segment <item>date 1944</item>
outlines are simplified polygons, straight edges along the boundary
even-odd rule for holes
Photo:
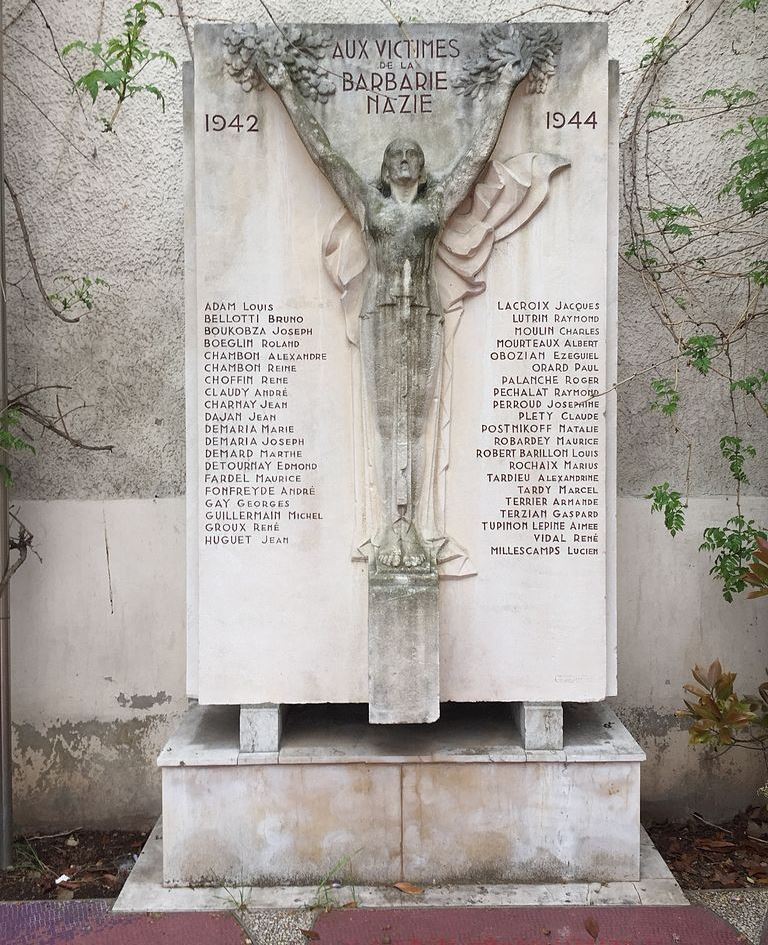
[[[552,128],[557,129],[565,127],[566,125],[573,126],[577,128],[588,127],[595,129],[597,125],[596,111],[592,111],[584,118],[578,109],[569,118],[565,113],[558,111],[546,111],[546,129]]]
[[[253,114],[242,116],[239,113],[230,118],[220,113],[205,113],[204,118],[204,126],[206,132],[222,132],[228,130],[234,131],[238,133],[242,132],[251,133],[259,131],[259,119],[257,115]]]

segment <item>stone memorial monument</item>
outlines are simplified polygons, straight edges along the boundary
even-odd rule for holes
[[[640,750],[602,700],[616,692],[614,413],[617,227],[616,70],[608,66],[606,27],[592,24],[204,25],[195,30],[195,67],[186,71],[189,694],[198,700],[162,754],[164,878],[168,885],[316,882],[337,859],[353,854],[358,881],[638,879]]]

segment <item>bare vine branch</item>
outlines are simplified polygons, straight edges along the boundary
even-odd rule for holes
[[[101,445],[88,443],[71,433],[65,419],[78,411],[89,408],[88,404],[82,403],[63,411],[60,400],[60,392],[73,390],[70,386],[57,384],[35,386],[16,393],[9,397],[8,406],[46,430],[64,440],[74,447],[88,451],[101,452],[111,452],[114,448],[113,444]],[[56,409],[54,413],[37,406],[31,402],[30,397],[44,391],[56,391],[55,399]]]
[[[0,597],[4,594],[13,576],[24,563],[26,561],[30,548],[32,548],[33,536],[19,519],[11,512],[9,512],[10,517],[17,521],[18,529],[17,535],[9,538],[10,549],[17,552],[17,556],[15,560],[10,562],[4,574],[0,580]]]
[[[32,245],[22,206],[15,190],[10,183],[6,174],[3,180],[13,203],[23,240],[34,278],[44,303],[50,312],[62,321],[69,323],[75,323],[80,321],[80,316],[68,317],[52,303],[44,286]]]
[[[194,51],[191,31],[188,19],[185,12],[183,4],[183,0],[176,0],[177,7],[180,23],[185,34],[191,61],[194,62]]]

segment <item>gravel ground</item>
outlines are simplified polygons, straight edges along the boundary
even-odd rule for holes
[[[311,928],[315,915],[309,911],[247,910],[237,914],[238,920],[251,941],[251,945],[306,945],[307,940],[300,930]]]
[[[683,890],[686,896],[692,904],[704,906],[729,922],[754,945],[760,945],[761,932],[768,910],[768,889],[737,889]]]

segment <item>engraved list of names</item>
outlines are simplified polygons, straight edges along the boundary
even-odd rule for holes
[[[296,398],[296,384],[328,357],[326,352],[318,349],[314,331],[304,314],[278,312],[274,304],[241,300],[208,300],[202,305],[202,370],[204,475],[202,480],[203,540],[204,545],[289,545],[310,522],[322,520],[316,478],[318,467]]]
[[[490,413],[480,423],[475,451],[483,486],[494,495],[496,512],[481,522],[491,556],[513,558],[523,556],[593,557],[600,555],[600,521],[604,514],[604,427],[601,394],[605,390],[603,309],[600,300],[562,298],[549,300],[497,299],[493,319],[498,331],[488,354],[491,365]]]

